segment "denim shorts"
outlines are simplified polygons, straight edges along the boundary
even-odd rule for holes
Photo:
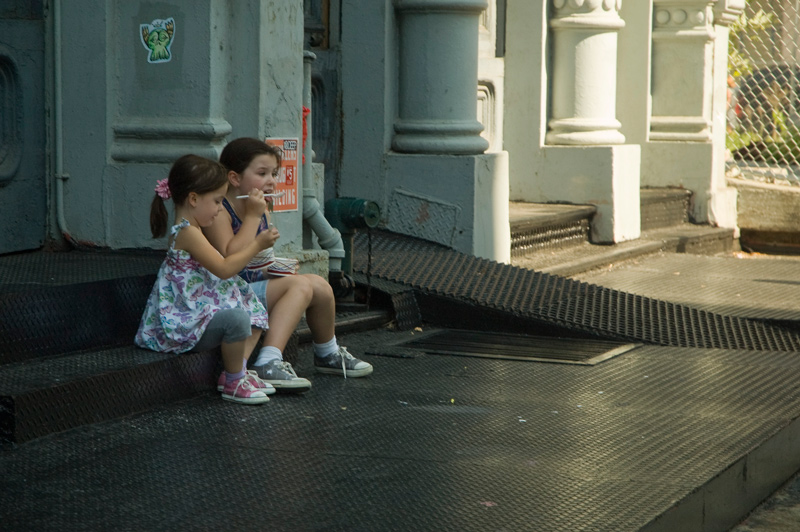
[[[250,287],[256,294],[258,298],[262,303],[268,312],[266,297],[266,293],[267,285],[270,279],[264,279],[266,280],[257,281],[250,283]]]

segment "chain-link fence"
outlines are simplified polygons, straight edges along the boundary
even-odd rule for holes
[[[800,0],[748,0],[744,12],[732,26],[729,51],[729,95],[727,146],[732,156],[729,162],[729,175],[762,181],[800,186]]]

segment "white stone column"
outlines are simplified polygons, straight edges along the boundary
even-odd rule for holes
[[[714,0],[654,0],[653,56],[652,61],[652,112],[650,130],[650,140],[711,141],[712,73],[713,43],[715,35],[712,23],[713,17],[711,7]]]
[[[556,12],[550,22],[553,33],[553,52],[552,117],[548,124],[549,130],[545,140],[549,144],[574,145],[603,145],[624,143],[625,139],[619,130],[621,126],[616,117],[616,76],[618,31],[626,25],[619,15],[622,0],[552,0]]]
[[[726,158],[727,118],[728,103],[727,94],[729,89],[727,81],[728,75],[728,45],[731,25],[745,9],[745,0],[717,0],[713,6],[715,38],[712,115],[712,133],[713,157],[708,215],[709,222],[718,226],[735,229],[735,236],[739,237],[738,218],[738,189],[727,186],[726,171]]]
[[[642,181],[645,186],[681,186],[693,192],[689,218],[696,222],[736,228],[736,191],[727,187],[724,175],[726,84],[728,26],[744,6],[742,0],[653,0],[652,105],[649,140],[643,148]]]
[[[591,222],[591,240],[597,243],[611,243],[634,239],[640,237],[640,173],[640,146],[626,144],[616,116],[617,84],[617,47],[619,31],[626,26],[619,13],[622,4],[621,0],[553,0],[549,26],[552,31],[552,85],[549,89],[550,113],[542,154],[543,165],[534,182],[529,184],[532,198],[539,197],[548,202],[552,201],[594,205],[597,210]]]
[[[485,152],[489,144],[480,134],[483,127],[477,119],[476,97],[478,64],[478,30],[480,13],[487,8],[487,0],[394,0],[399,29],[398,116],[394,124],[395,133],[392,144],[394,151],[406,153],[451,154],[477,154]]]
[[[483,126],[477,119],[479,32],[481,15],[488,5],[487,0],[393,0],[397,25],[397,74],[398,84],[397,117],[393,123],[392,150],[381,161],[385,182],[384,209],[385,227],[393,231],[440,243],[466,253],[501,262],[510,262],[508,154],[503,151],[485,153],[490,144],[481,134]]]

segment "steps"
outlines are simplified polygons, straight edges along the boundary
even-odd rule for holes
[[[5,281],[0,287],[0,442],[20,443],[52,433],[83,425],[121,417],[167,403],[215,391],[220,364],[218,350],[178,355],[162,354],[134,347],[133,338],[163,255],[145,251],[128,253],[71,251],[26,253],[0,257],[0,274]],[[363,306],[349,305],[342,313],[337,312],[337,334],[380,327],[392,320],[392,312],[386,308],[367,311]],[[287,359],[292,360],[298,345],[311,341],[310,331],[304,321],[298,327],[286,351]]]
[[[611,245],[596,245],[589,242],[589,229],[595,209],[591,206],[536,204],[511,202],[511,217],[512,265],[558,275],[569,276],[659,252],[710,254],[729,252],[734,248],[734,230],[694,224],[687,221],[690,192],[684,189],[667,188],[663,189],[642,189],[640,203],[642,232],[640,238]]]
[[[0,404],[0,442],[23,442],[65,429],[120,417],[214,390],[220,365],[217,350],[183,355],[165,355],[136,348],[131,343],[163,253],[139,250],[128,252],[87,251],[39,252],[0,256]],[[594,206],[511,204],[512,262],[518,266],[566,276],[656,252],[720,253],[732,249],[733,231],[691,224],[685,220],[689,197],[685,190],[642,190],[642,238],[610,246],[589,243],[589,230]],[[362,305],[344,304],[337,308],[337,334],[377,328],[396,318],[400,330],[412,328],[420,321],[420,309],[407,290],[381,289],[381,281],[373,279],[371,283],[381,307],[367,311]],[[298,345],[312,341],[307,324],[302,320],[286,350],[286,359],[293,363]]]

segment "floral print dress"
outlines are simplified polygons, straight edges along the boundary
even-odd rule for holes
[[[167,353],[183,353],[191,350],[201,338],[213,316],[221,309],[242,308],[250,314],[252,326],[268,329],[268,318],[267,311],[246,282],[237,275],[229,279],[220,279],[198,263],[187,251],[174,248],[175,239],[179,231],[190,224],[186,219],[171,228],[171,243],[166,257],[159,270],[156,281],[148,299],[135,339],[136,346]]]

